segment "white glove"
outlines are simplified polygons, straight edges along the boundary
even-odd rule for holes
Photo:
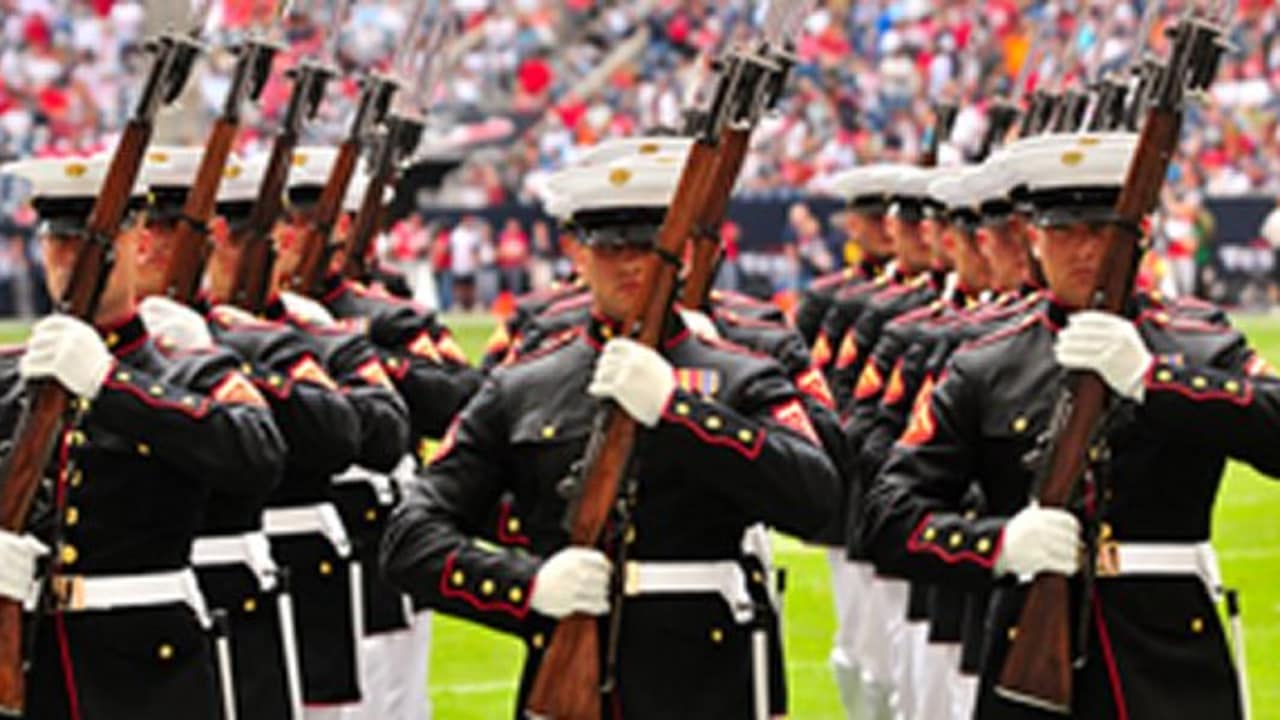
[[[611,574],[611,564],[604,554],[596,550],[579,547],[569,547],[554,554],[543,563],[536,575],[530,602],[531,607],[543,615],[558,619],[573,614],[603,615],[609,611],[609,586]]]
[[[213,341],[205,319],[192,309],[168,298],[157,296],[149,296],[140,303],[139,311],[150,333],[170,339],[180,350],[200,350],[213,348]]]
[[[292,292],[285,291],[280,294],[282,303],[289,314],[309,325],[324,327],[334,326],[335,322],[333,317],[324,306],[314,300]]]
[[[994,571],[997,576],[1011,574],[1023,577],[1048,572],[1071,576],[1079,572],[1082,543],[1080,525],[1075,515],[1060,509],[1042,508],[1034,504],[1020,511],[1006,524],[1000,552],[994,564]]]
[[[265,322],[263,320],[246,310],[237,306],[229,304],[222,304],[214,307],[212,314],[215,317],[229,322],[236,325],[248,325]]]
[[[676,387],[674,373],[670,364],[656,351],[632,340],[624,338],[616,338],[606,343],[598,361],[592,381],[587,391],[592,397],[613,399],[635,420],[648,427],[656,426]]]
[[[0,596],[14,601],[23,602],[27,599],[34,583],[37,560],[48,552],[48,547],[31,535],[20,535],[0,529]]]
[[[1095,371],[1118,395],[1140,402],[1144,400],[1145,393],[1143,379],[1152,361],[1152,356],[1135,326],[1125,318],[1097,311],[1082,311],[1071,316],[1066,326],[1058,335],[1055,346],[1055,355],[1059,364],[1071,370]]]
[[[678,312],[686,327],[696,336],[706,338],[717,339],[721,337],[717,327],[711,317],[701,311],[681,308]]]
[[[68,315],[54,314],[41,320],[34,325],[25,353],[19,363],[19,374],[24,380],[54,379],[71,393],[80,397],[91,399],[96,397],[114,362],[111,354],[95,329],[86,323]]]

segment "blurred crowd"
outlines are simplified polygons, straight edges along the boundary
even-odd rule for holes
[[[932,104],[942,99],[962,107],[944,159],[972,154],[982,138],[992,100],[1017,96],[1019,76],[1032,88],[1121,69],[1143,48],[1164,53],[1163,25],[1186,9],[1187,0],[1163,2],[1147,37],[1140,37],[1145,2],[976,0],[826,0],[807,18],[797,44],[798,65],[790,94],[757,132],[740,187],[758,197],[787,197],[817,176],[864,162],[915,159],[932,128]],[[681,128],[684,109],[707,93],[710,59],[723,49],[753,36],[764,17],[764,3],[739,0],[453,0],[461,31],[441,84],[426,91],[436,109],[466,121],[502,116],[523,118],[515,138],[473,155],[446,183],[435,202],[478,208],[536,200],[539,177],[560,167],[602,138]],[[0,161],[18,156],[84,153],[108,147],[125,119],[147,59],[142,45],[156,0],[0,0]],[[1280,12],[1274,0],[1240,0],[1229,55],[1210,99],[1191,112],[1157,232],[1163,260],[1186,289],[1203,284],[1195,262],[1214,226],[1204,211],[1206,197],[1253,195],[1280,197]],[[431,229],[445,241],[386,242],[390,259],[436,268],[462,263],[434,283],[443,305],[476,303],[500,291],[538,286],[556,273],[553,228],[471,219],[455,227]],[[296,0],[278,25],[272,0],[218,0],[205,37],[218,47],[252,32],[266,32],[286,46],[276,70],[325,54],[335,22],[327,0]],[[409,0],[355,0],[337,41],[335,61],[346,70],[390,68],[407,21]],[[816,243],[806,238],[832,235],[825,218],[806,220],[797,213],[788,231],[797,244],[777,258],[743,258],[744,264],[765,263],[785,286],[846,260],[838,241]],[[0,178],[0,290],[31,256],[16,189]],[[185,111],[212,118],[229,81],[234,55],[217,50],[195,78]],[[277,72],[247,120],[241,150],[264,148],[288,96],[288,84]],[[359,86],[349,78],[333,90],[309,132],[313,142],[331,142],[342,134]],[[187,122],[164,128],[175,141],[199,142],[207,123]],[[1280,231],[1258,234],[1280,251]],[[0,298],[0,314],[14,303]]]

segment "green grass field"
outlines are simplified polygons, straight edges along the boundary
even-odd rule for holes
[[[1214,540],[1227,584],[1241,590],[1251,680],[1253,720],[1280,720],[1280,520],[1280,485],[1248,468],[1231,466],[1216,511]],[[521,642],[451,618],[435,616],[430,685],[437,720],[492,720],[511,716],[516,678],[524,653]],[[826,661],[835,624],[828,587],[827,561],[820,551],[784,540],[778,549],[778,561],[789,569],[785,622],[792,717],[798,720],[838,720],[843,716]],[[1280,318],[1240,318],[1237,322],[1256,347],[1280,368]],[[450,321],[464,348],[476,358],[493,325],[485,319],[457,318]]]
[[[1246,626],[1254,720],[1280,720],[1280,521],[1280,486],[1245,466],[1231,466],[1216,511],[1214,540],[1222,562],[1226,583],[1241,590]],[[436,615],[430,673],[430,687],[437,720],[492,720],[511,716],[516,678],[525,653],[521,642],[480,627]],[[826,561],[820,551],[785,540],[779,544],[778,561],[789,570],[785,620],[792,715],[797,720],[839,720],[842,712],[826,662],[835,623],[828,590]],[[1280,318],[1240,318],[1237,322],[1254,344],[1275,365],[1280,367]],[[487,318],[450,318],[450,322],[464,348],[473,358],[478,357],[493,324]],[[0,341],[11,341],[25,334],[23,325],[0,325]]]

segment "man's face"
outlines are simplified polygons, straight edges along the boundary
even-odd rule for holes
[[[165,221],[163,222],[149,222],[140,228],[137,235],[138,297],[144,297],[163,294],[165,279],[173,258],[176,241],[177,222]]]
[[[613,320],[623,320],[636,304],[643,286],[643,276],[646,260],[653,250],[644,247],[628,245],[619,247],[605,246],[584,247],[581,253],[583,275],[591,290],[595,309]]]
[[[992,288],[1001,291],[1017,290],[1030,279],[1023,224],[1020,220],[1011,219],[998,225],[987,225],[978,229],[976,237],[978,248],[990,269]]]
[[[99,310],[97,318],[109,321],[117,319],[124,309],[132,306],[136,282],[136,248],[141,230],[139,225],[133,224],[121,228],[114,242],[115,259],[99,302]],[[40,239],[47,288],[51,297],[58,298],[62,296],[70,283],[76,259],[83,243],[79,237],[45,234]]]
[[[867,253],[873,256],[880,257],[887,256],[893,252],[893,245],[892,241],[885,232],[884,221],[882,217],[854,212],[850,212],[847,217],[846,226],[850,237]]]
[[[1062,302],[1071,308],[1083,308],[1087,306],[1104,256],[1105,246],[1101,230],[1103,226],[1078,223],[1068,226],[1049,228],[1037,228],[1033,235],[1033,246],[1039,258],[1049,290]]]
[[[950,269],[954,264],[948,247],[944,242],[944,236],[950,229],[949,224],[941,220],[933,218],[925,218],[919,224],[919,231],[922,237],[922,241],[928,246],[931,257],[931,265],[936,268]]]
[[[943,242],[950,257],[962,287],[971,292],[983,290],[990,286],[990,272],[986,261],[977,248],[970,234],[963,229],[953,224],[948,224],[943,231]]]
[[[302,242],[306,229],[306,224],[304,219],[301,215],[291,214],[276,223],[272,233],[276,254],[275,270],[274,274],[276,278],[285,278],[291,276],[297,269],[302,257]]]
[[[885,224],[899,263],[907,273],[912,274],[922,272],[928,269],[931,259],[931,249],[923,237],[919,222],[909,222],[895,215],[888,215]]]
[[[226,220],[219,216],[210,223],[211,250],[206,266],[206,279],[208,292],[215,302],[225,302],[230,298],[236,273],[243,249],[233,240]]]

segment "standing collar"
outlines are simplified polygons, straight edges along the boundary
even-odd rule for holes
[[[619,337],[625,337],[623,330],[623,323],[607,317],[593,308],[584,338],[588,344],[598,351],[610,340]],[[664,336],[663,349],[670,350],[677,346],[689,338],[691,334],[677,312],[669,311],[667,317]]]
[[[99,332],[107,347],[115,357],[123,357],[135,351],[146,343],[149,335],[141,316],[135,311],[123,321],[98,328]]]

